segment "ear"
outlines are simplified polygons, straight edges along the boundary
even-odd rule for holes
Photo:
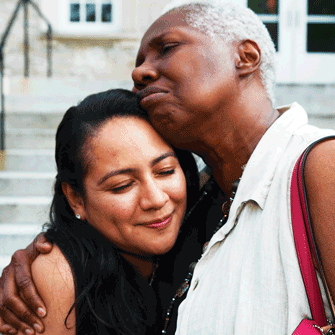
[[[82,196],[80,195],[75,191],[73,189],[68,183],[64,182],[62,184],[62,189],[64,194],[67,199],[67,200],[75,215],[79,214],[80,215],[82,220],[85,220],[86,213]]]
[[[256,72],[259,66],[261,59],[261,52],[259,47],[257,43],[251,40],[244,40],[238,44],[237,49],[238,53],[238,57],[235,64],[237,70],[242,77],[247,76]]]

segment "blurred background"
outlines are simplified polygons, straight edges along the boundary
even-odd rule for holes
[[[6,112],[5,141],[6,164],[0,172],[0,271],[8,263],[12,252],[29,244],[47,220],[55,172],[54,155],[54,137],[56,128],[63,114],[69,106],[77,103],[88,94],[117,87],[132,89],[131,75],[141,36],[152,22],[157,18],[169,0],[44,0],[27,1],[0,0],[0,36],[6,38],[2,53],[3,74],[2,78],[3,108]],[[233,0],[254,10],[266,25],[276,45],[278,62],[276,96],[277,106],[297,101],[307,110],[311,123],[324,128],[335,128],[334,98],[335,94],[335,0]],[[52,58],[48,60],[48,23],[52,29]],[[9,32],[8,27],[17,8],[17,14]]]

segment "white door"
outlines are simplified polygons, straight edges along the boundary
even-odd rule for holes
[[[308,0],[302,1],[297,0],[296,23],[296,54],[295,77],[297,82],[312,83],[335,83],[335,0]]]
[[[276,45],[277,51],[277,68],[276,79],[278,83],[319,83],[324,84],[331,83],[335,83],[335,0],[236,0],[240,3],[247,6],[257,13],[267,27]]]
[[[294,52],[293,48],[294,44],[294,18],[291,9],[293,0],[237,0],[242,4],[252,9],[260,18],[268,29],[271,36],[275,44],[277,52],[276,81],[283,83],[288,83],[292,82],[295,72],[292,60],[294,57]]]

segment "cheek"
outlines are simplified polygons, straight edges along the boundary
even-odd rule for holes
[[[125,222],[129,222],[133,216],[136,211],[138,205],[137,201],[136,192],[129,192],[128,194],[120,195],[112,195],[107,193],[100,196],[96,196],[93,201],[90,202],[85,205],[86,209],[87,216],[87,220],[93,225],[102,227],[113,226],[121,226]]]
[[[177,177],[173,179],[173,181],[169,184],[170,190],[170,198],[176,203],[180,205],[181,209],[184,207],[186,208],[187,197],[186,190],[186,180],[184,175],[181,171],[182,171],[181,168],[179,173]]]

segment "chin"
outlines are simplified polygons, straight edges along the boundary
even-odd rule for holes
[[[172,243],[165,244],[163,245],[161,244],[155,248],[155,249],[152,254],[155,255],[163,255],[169,252],[173,247],[175,243],[175,241]]]

